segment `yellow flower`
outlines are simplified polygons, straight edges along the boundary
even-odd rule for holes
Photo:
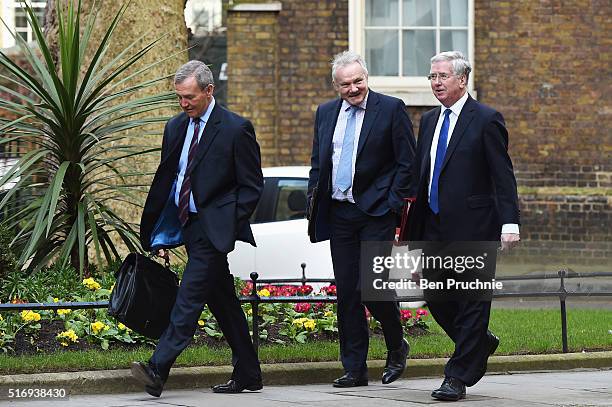
[[[118,329],[121,330],[126,330],[127,327],[122,323],[118,323]]]
[[[0,321],[3,321],[4,320],[2,316],[0,314]]]
[[[107,330],[108,328],[103,322],[97,321],[95,322],[90,324],[92,330],[94,334],[97,334],[103,330]]]
[[[307,320],[308,322],[308,318],[300,318],[293,320],[292,323],[297,326],[302,327]]]
[[[57,312],[57,314],[61,316],[61,315],[65,315],[71,313],[71,310],[69,309],[58,309]]]
[[[325,317],[330,317],[334,315],[333,311],[326,311],[324,314]]]
[[[200,326],[204,326],[205,324],[206,323],[202,320],[198,320],[198,325]]]
[[[263,290],[258,291],[258,295],[261,297],[269,297],[270,295],[270,294],[269,290],[264,288],[265,289],[261,289]]]
[[[100,284],[90,277],[91,278],[84,279],[82,282],[82,284],[86,286],[88,288],[95,291],[101,288]]]
[[[40,321],[41,317],[38,313],[29,310],[25,310],[20,313],[22,319],[27,322],[31,322],[33,321],[35,322]]]
[[[55,297],[54,299],[53,297],[53,302],[55,303],[59,302],[59,298]]]
[[[68,330],[60,333],[55,337],[61,342],[59,343],[63,346],[67,346],[69,345],[69,341],[74,343],[78,342],[78,337],[72,328]]]
[[[308,320],[304,322],[303,326],[308,330],[314,330],[316,326],[315,320],[309,319]]]
[[[250,307],[247,311],[247,315],[252,315],[253,312],[251,308]]]

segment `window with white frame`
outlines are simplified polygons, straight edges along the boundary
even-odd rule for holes
[[[16,0],[2,0],[2,18],[8,27],[2,25],[2,30],[1,47],[7,48],[15,45],[15,40],[10,32],[15,33],[26,41],[33,41],[34,37],[32,29],[28,22],[26,10],[23,8],[23,4]],[[47,1],[32,1],[30,3],[39,22],[43,25],[46,5]]]
[[[431,105],[437,103],[431,94],[429,81],[425,78],[430,68],[430,58],[438,52],[452,50],[460,50],[473,61],[473,0],[349,0],[349,47],[363,55],[368,65],[370,86],[379,90],[399,96],[409,104]]]
[[[185,18],[187,27],[191,29],[191,32],[195,35],[203,35],[221,28],[222,24],[222,0],[187,0],[185,7]]]

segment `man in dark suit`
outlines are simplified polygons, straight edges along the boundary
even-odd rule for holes
[[[474,100],[466,91],[471,69],[469,62],[462,53],[453,51],[440,53],[432,58],[429,77],[434,95],[443,105],[424,114],[420,122],[415,169],[418,176],[417,199],[411,211],[408,235],[410,241],[501,241],[502,249],[510,248],[519,242],[519,213],[516,183],[508,150],[508,135],[502,115],[493,109]],[[430,301],[428,305],[435,319],[455,343],[455,351],[445,367],[445,378],[440,388],[433,391],[432,397],[443,400],[458,400],[465,397],[465,387],[476,384],[485,374],[488,356],[496,350],[500,340],[488,330],[491,301],[463,301]]]
[[[192,339],[204,304],[209,306],[232,350],[234,370],[230,382],[212,387],[215,393],[236,393],[246,389],[253,391],[262,388],[261,372],[258,359],[251,341],[245,316],[235,293],[233,278],[228,267],[227,254],[234,249],[235,240],[256,244],[248,221],[260,197],[263,185],[259,149],[252,124],[247,120],[216,104],[213,95],[214,85],[211,70],[201,61],[190,61],[178,69],[174,81],[175,91],[183,112],[169,120],[165,127],[160,162],[148,195],[141,220],[141,243],[145,250],[157,251],[159,256],[167,257],[167,250],[185,244],[188,258],[168,327],[162,335],[153,354],[148,363],[133,362],[131,368],[133,376],[143,383],[148,394],[159,397],[175,360]]]
[[[367,67],[362,57],[349,51],[336,55],[332,64],[332,84],[340,97],[319,106],[316,113],[309,185],[309,199],[318,201],[309,218],[314,227],[310,238],[314,242],[330,239],[331,252],[338,297],[338,319],[340,342],[340,352],[345,374],[333,382],[334,387],[366,386],[368,380],[366,363],[369,333],[360,286],[360,267],[361,243],[365,241],[393,241],[395,236],[396,216],[402,209],[403,199],[410,196],[411,175],[415,144],[411,121],[401,100],[369,90]],[[396,380],[404,372],[409,347],[403,336],[397,301],[366,302],[369,311],[381,323],[389,355],[381,380],[385,384]]]

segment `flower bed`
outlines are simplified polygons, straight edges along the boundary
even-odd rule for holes
[[[19,354],[54,351],[60,349],[79,350],[95,348],[107,349],[111,347],[130,347],[142,345],[154,345],[153,341],[140,335],[108,316],[106,309],[90,309],[80,310],[59,309],[51,310],[13,312],[0,314],[0,352]],[[314,302],[310,303],[260,303],[258,308],[260,341],[272,343],[287,343],[337,339],[337,326],[336,305],[332,303]],[[77,294],[64,299],[50,295],[43,299],[37,298],[29,301],[46,302],[92,301],[108,300],[113,286],[110,279],[97,280],[91,277],[83,280]],[[332,285],[321,288],[317,294],[313,293],[313,287],[309,285],[267,285],[256,287],[259,297],[282,296],[299,296],[336,295],[336,288]],[[201,315],[194,339],[196,344],[224,345],[223,336],[214,318],[206,306]],[[424,334],[427,330],[427,310],[401,310],[401,319],[407,335]],[[365,309],[373,335],[382,335],[379,324]],[[239,282],[239,294],[250,295],[252,291],[252,284]],[[251,328],[253,313],[248,302],[242,305]],[[26,298],[13,298],[11,302],[28,302]]]

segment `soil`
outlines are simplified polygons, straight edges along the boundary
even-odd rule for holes
[[[91,343],[82,339],[66,348],[57,341],[56,335],[65,329],[62,321],[43,321],[41,324],[41,329],[33,336],[29,333],[21,331],[16,334],[15,341],[10,345],[14,351],[9,352],[10,355],[26,355],[46,353],[50,353],[60,351],[70,351],[101,350],[100,345],[96,343]],[[201,329],[197,329],[192,345],[205,345],[211,347],[217,347],[228,346],[224,338],[219,339],[210,337]],[[289,342],[288,338],[279,334],[280,326],[276,325],[272,325],[262,328],[267,330],[268,335],[267,340],[260,340],[260,344],[270,343],[274,343],[278,340]],[[127,350],[139,348],[145,346],[154,346],[141,343],[131,344],[111,342],[109,346],[109,350]],[[308,336],[307,342],[337,340],[337,333],[327,333],[318,333]],[[412,327],[407,330],[407,334],[412,337],[426,335],[427,331],[419,327]],[[382,337],[382,330],[376,329],[371,335]]]

